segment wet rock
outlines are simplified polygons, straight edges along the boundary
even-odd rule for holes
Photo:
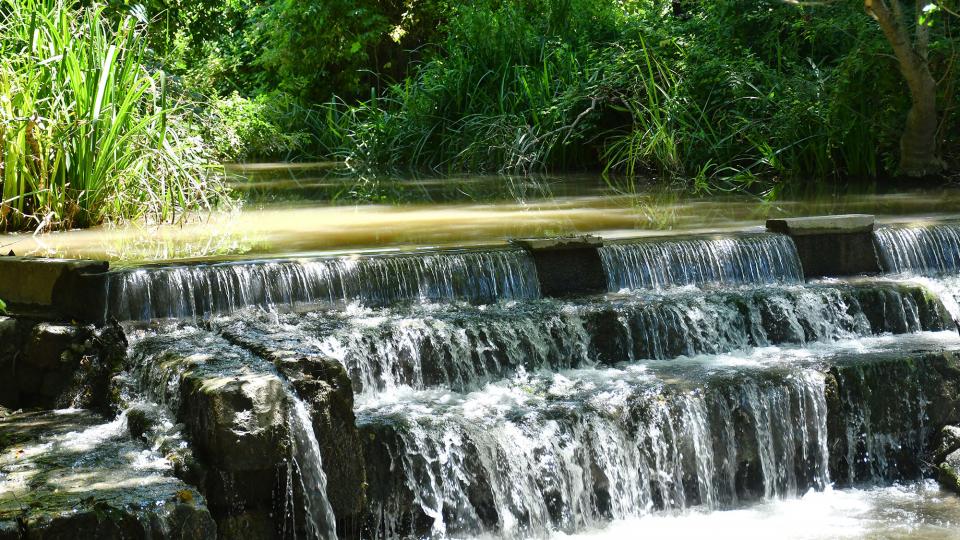
[[[0,419],[0,483],[0,538],[57,539],[61,538],[150,539],[199,539],[216,538],[216,526],[200,494],[171,474],[169,463],[127,435],[123,418],[110,421],[88,410],[13,413]]]
[[[388,420],[378,418],[360,423],[360,428],[367,471],[367,509],[363,526],[363,537],[383,537],[407,534],[412,537],[423,537],[428,535],[433,525],[433,519],[424,513],[406,481],[403,457],[405,450],[402,439],[397,432],[397,427]]]
[[[297,500],[295,469],[291,461],[291,440],[288,424],[291,406],[288,386],[271,364],[258,356],[227,342],[217,335],[193,328],[136,339],[131,357],[131,370],[140,380],[141,386],[162,391],[158,399],[167,404],[189,440],[192,453],[182,456],[185,462],[177,469],[193,475],[204,489],[212,513],[220,526],[222,538],[279,538],[301,527],[302,507]]]
[[[115,323],[100,327],[41,323],[25,319],[5,319],[0,322],[0,374],[0,404],[15,408],[48,408],[63,407],[90,408],[105,412],[111,408],[113,401],[109,386],[111,378],[121,369],[126,353],[127,342],[122,329]]]
[[[359,525],[365,506],[366,475],[362,447],[354,413],[354,388],[349,374],[340,362],[317,354],[310,354],[285,348],[281,336],[256,334],[238,330],[247,327],[240,323],[231,327],[220,329],[227,340],[273,362],[279,372],[288,380],[298,396],[310,406],[314,431],[320,446],[321,455],[327,476],[327,495],[334,511],[341,536],[353,536]]]
[[[943,427],[936,438],[934,445],[934,449],[932,457],[933,463],[937,464],[941,463],[952,453],[960,448],[960,427],[949,425]]]
[[[178,416],[185,423],[196,455],[210,471],[206,487],[212,506],[220,512],[231,513],[252,508],[269,512],[273,506],[277,479],[286,467],[286,460],[289,455],[289,437],[286,425],[286,397],[281,380],[272,374],[253,374],[213,377],[197,371],[185,373],[181,385],[181,403]]]
[[[338,521],[338,528],[346,530],[356,529],[364,510],[366,477],[362,448],[353,410],[354,398],[350,377],[343,366],[335,360],[319,357],[300,357],[275,358],[276,366],[291,382],[298,395],[311,406],[313,426],[319,443],[323,461],[327,477],[327,494]]]
[[[904,333],[919,330],[939,331],[954,328],[954,323],[939,298],[924,287],[913,285],[891,284],[863,285],[851,288],[850,293],[851,300],[857,304],[870,323],[873,333]]]
[[[960,494],[960,449],[949,454],[937,467],[937,478],[940,484],[956,493]]]
[[[827,375],[828,434],[831,477],[838,485],[847,485],[866,480],[884,479],[890,481],[919,478],[927,468],[927,456],[936,435],[942,427],[960,422],[960,355],[957,351],[925,352],[920,351],[860,356],[849,361],[838,359]]]

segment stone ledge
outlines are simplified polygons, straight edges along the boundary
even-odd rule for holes
[[[8,308],[12,313],[37,314],[63,320],[76,320],[86,322],[99,322],[103,317],[103,306],[106,290],[104,274],[109,268],[109,263],[101,261],[8,256],[0,258],[0,297],[8,304]]]
[[[607,291],[607,279],[598,250],[603,244],[602,238],[594,235],[580,235],[580,236],[527,239],[513,239],[511,243],[526,250],[534,260],[541,293],[545,296],[559,297],[572,295],[602,293]]]
[[[845,215],[833,215],[792,218],[785,218],[767,219],[766,226],[769,231],[786,234],[793,236],[799,236],[823,234],[842,234],[869,233],[874,230],[875,216],[866,214],[849,214]]]
[[[563,237],[511,239],[510,242],[514,245],[530,251],[570,249],[594,248],[603,246],[603,239],[595,235],[579,235],[577,236]]]

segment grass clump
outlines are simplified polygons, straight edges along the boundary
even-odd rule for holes
[[[212,209],[230,198],[202,140],[194,133],[169,92],[164,72],[149,67],[145,36],[147,24],[133,13],[109,20],[100,6],[80,7],[62,0],[2,0],[0,30],[0,230],[86,227],[108,221],[144,220],[169,223],[195,210]]]

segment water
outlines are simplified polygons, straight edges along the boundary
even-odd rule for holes
[[[960,506],[923,480],[925,445],[945,409],[941,365],[960,344],[945,308],[916,279],[950,292],[960,270],[960,227],[884,228],[877,232],[886,267],[899,281],[805,283],[793,244],[784,236],[760,233],[695,238],[670,234],[756,227],[768,216],[877,210],[886,220],[930,211],[956,212],[955,192],[800,199],[768,203],[742,196],[707,200],[659,190],[624,196],[596,178],[585,188],[546,179],[343,180],[306,167],[282,169],[285,178],[238,178],[248,203],[243,212],[181,227],[125,228],[36,237],[3,237],[17,252],[109,257],[122,268],[110,274],[109,316],[129,321],[165,319],[133,334],[126,398],[161,408],[167,437],[180,452],[195,448],[209,460],[207,480],[228,496],[210,506],[273,516],[286,537],[334,538],[337,528],[359,527],[363,537],[510,538],[669,536],[838,538],[945,537],[958,522]],[[613,240],[640,230],[660,238],[630,243],[611,243],[601,251],[611,293],[576,299],[541,299],[531,258],[519,250],[490,248],[418,253],[410,247],[480,243],[504,246],[506,238],[593,231]],[[365,455],[367,514],[362,525],[334,516],[338,493],[321,426],[326,418],[297,392],[327,384],[283,364],[284,358],[318,366],[342,365],[353,384],[359,441],[349,452]],[[257,478],[277,481],[269,501],[243,500]],[[332,252],[359,248],[383,251],[361,259]],[[122,266],[157,259],[191,259],[180,264]]]
[[[305,515],[306,531],[309,538],[324,539],[336,539],[336,522],[332,507],[327,497],[327,478],[323,468],[319,443],[314,432],[310,414],[305,403],[291,392],[290,397],[292,404],[289,414],[288,425],[290,430],[292,446],[292,461],[304,500],[303,508]]]
[[[539,297],[539,287],[532,259],[521,250],[438,253],[423,255],[281,261],[269,261],[164,267],[150,267],[111,273],[108,279],[108,316],[123,320],[147,320],[159,318],[191,319],[257,306],[273,309],[286,309],[355,301],[368,305],[382,305],[404,301],[423,302],[460,299],[477,303],[486,303],[506,299],[533,299]]]
[[[246,259],[304,257],[365,250],[376,251],[422,247],[505,244],[504,239],[592,232],[608,238],[643,235],[661,236],[695,233],[713,234],[762,228],[766,218],[841,213],[874,213],[884,222],[956,216],[960,200],[956,189],[884,193],[868,190],[787,195],[774,202],[744,195],[696,196],[652,182],[638,185],[637,192],[619,189],[615,180],[592,175],[529,177],[441,177],[406,179],[356,179],[321,169],[289,164],[274,167],[248,166],[236,171],[234,183],[247,201],[236,213],[197,216],[183,224],[156,226],[129,225],[43,235],[0,235],[0,253],[108,259],[116,266],[178,260],[238,258]]]
[[[542,536],[552,530],[575,531],[613,519],[698,506],[711,509],[731,506],[741,499],[794,495],[810,486],[825,487],[828,477],[826,450],[826,405],[821,374],[811,371],[780,379],[760,376],[710,381],[706,387],[689,390],[642,370],[588,370],[516,379],[461,396],[435,392],[397,393],[360,408],[360,427],[397,446],[390,451],[402,457],[402,472],[414,495],[410,512],[431,518],[433,534],[468,535],[491,532],[508,537]],[[409,516],[387,512],[383,530],[401,530]],[[397,501],[387,500],[384,507],[398,506]]]
[[[570,535],[559,533],[552,537],[574,540],[611,540],[625,538],[690,538],[707,537],[722,540],[766,540],[773,538],[792,540],[824,540],[885,539],[940,540],[957,538],[960,525],[960,501],[955,494],[943,491],[931,480],[883,487],[812,491],[797,498],[766,501],[740,509],[714,512],[695,510],[617,521],[593,531]]]
[[[802,511],[819,496],[808,491],[828,491],[823,497],[844,497],[863,492],[865,485],[889,486],[892,481],[914,482],[920,478],[930,399],[925,398],[927,364],[900,362],[905,351],[929,350],[935,358],[943,346],[956,347],[960,340],[954,332],[917,334],[904,340],[889,336],[854,339],[802,348],[760,348],[750,352],[602,368],[523,373],[464,394],[439,388],[423,390],[399,389],[362,400],[357,413],[362,430],[371,439],[369,483],[394,487],[372,502],[381,537],[405,536],[425,522],[433,535],[449,537],[539,537],[599,528],[598,538],[614,538],[630,523],[639,529],[689,531],[698,524],[757,519],[767,514]],[[835,398],[827,393],[827,378],[841,390]],[[861,486],[853,491],[832,491],[829,486]],[[812,538],[829,537],[825,529],[818,529]],[[890,519],[891,530],[908,524]]]
[[[765,234],[738,237],[682,239],[607,245],[599,250],[611,291],[642,288],[665,288],[678,286],[708,284],[727,285],[789,283],[803,282],[803,273],[795,246],[790,238],[784,235]]]
[[[579,301],[542,300],[484,306],[445,304],[379,309],[356,308],[341,312],[317,312],[300,315],[251,315],[213,321],[226,337],[236,343],[258,351],[290,351],[307,356],[327,356],[344,364],[358,394],[370,394],[405,386],[421,389],[439,385],[459,391],[470,390],[525,369],[532,372],[720,353],[779,344],[808,344],[888,332],[899,333],[944,329],[948,323],[945,315],[923,298],[923,289],[898,285],[871,284],[866,286],[815,286],[751,289],[708,293],[681,290],[669,295],[619,296]]]
[[[939,275],[960,273],[960,224],[944,224],[922,227],[880,227],[874,233],[879,249],[884,269],[892,273],[908,273],[920,275]]]
[[[4,412],[0,417],[0,521],[6,524],[20,518],[33,534],[50,532],[40,526],[58,512],[69,512],[81,523],[105,514],[123,525],[125,533],[146,538],[164,537],[183,523],[184,512],[175,510],[176,502],[187,499],[201,509],[205,499],[184,482],[174,476],[174,467],[163,449],[129,438],[127,414],[122,414],[111,420],[85,410],[62,409],[52,411]],[[209,530],[213,528],[213,521],[206,515]]]

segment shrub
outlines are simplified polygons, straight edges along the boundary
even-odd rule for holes
[[[165,75],[146,68],[145,25],[130,15],[111,25],[101,7],[79,8],[63,0],[4,0],[0,6],[4,16],[0,28],[0,218],[0,229],[85,227],[107,221],[143,219],[171,222],[195,210],[208,209],[231,200],[198,134],[191,131],[168,92]]]

